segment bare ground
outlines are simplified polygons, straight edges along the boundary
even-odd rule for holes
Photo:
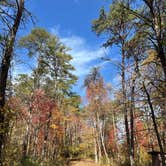
[[[94,162],[94,161],[86,159],[83,159],[79,161],[72,161],[70,162],[70,166],[100,166]]]

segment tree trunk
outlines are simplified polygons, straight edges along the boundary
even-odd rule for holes
[[[103,124],[100,130],[101,143],[103,148],[104,153],[107,161],[107,164],[109,164],[109,159],[107,151],[105,146],[104,137],[104,129],[105,123],[103,119]],[[103,130],[103,131],[102,132],[102,130]]]
[[[162,47],[163,46],[159,46],[158,50],[159,48],[158,52],[158,56],[160,60],[164,74],[165,78],[165,82],[166,80],[166,54],[165,56],[164,51]]]
[[[96,142],[98,160],[99,164],[101,161],[102,154],[101,151],[101,144],[100,133],[99,124],[100,126],[99,121],[99,117],[98,112],[95,112],[94,125],[94,131]]]
[[[115,146],[116,150],[114,151],[115,155],[117,155],[118,160],[119,158],[119,153],[118,140],[118,136],[117,129],[116,122],[115,118],[116,120],[115,116],[115,112],[113,112],[113,114],[112,119],[113,117],[112,122],[114,134],[113,132],[115,140]]]
[[[13,25],[10,31],[9,32],[8,38],[6,42],[6,46],[4,50],[4,55],[2,56],[2,60],[0,68],[0,125],[1,123],[0,128],[0,165],[2,165],[2,150],[4,141],[5,133],[5,128],[7,128],[9,127],[4,124],[5,120],[4,112],[3,108],[5,104],[6,87],[8,75],[9,67],[10,69],[11,60],[13,52],[13,49],[17,32],[20,24],[24,8],[24,0],[20,0],[18,5],[17,8],[18,8],[17,11],[16,17]]]
[[[134,107],[135,109],[134,102],[135,87],[135,75],[132,81],[131,97],[131,101],[130,116],[130,131],[131,129],[130,137],[131,135],[130,142],[130,161],[133,163],[130,165],[134,165]]]
[[[166,166],[165,161],[164,149],[163,148],[160,136],[157,125],[155,115],[153,106],[151,100],[149,93],[146,88],[144,82],[143,83],[143,88],[147,97],[147,101],[149,105],[151,112],[151,116],[153,123],[154,128],[156,135],[158,143],[160,149],[162,164],[162,166]]]
[[[124,117],[125,127],[126,135],[127,143],[127,147],[128,155],[130,163],[131,166],[132,166],[131,163],[130,158],[131,160],[130,155],[130,134],[129,130],[128,117],[127,102],[126,104],[127,100],[126,95],[126,90],[125,81],[126,83],[125,78],[125,53],[124,44],[122,44],[122,62],[121,66],[122,65],[121,69],[122,85],[122,91],[123,99],[122,97],[123,104],[122,102],[123,106]]]
[[[98,163],[98,153],[97,148],[98,150],[97,145],[97,137],[95,127],[95,123],[92,119],[94,127],[92,128],[92,132],[94,139],[94,152],[95,158],[95,162]]]
[[[131,91],[131,99],[130,114],[130,131],[131,129],[130,138],[130,157],[131,165],[135,165],[134,158],[134,149],[135,151],[134,146],[134,118],[135,102],[135,83],[137,78],[139,74],[138,64],[138,60],[137,56],[134,56],[135,65],[134,69],[134,73],[132,75]]]

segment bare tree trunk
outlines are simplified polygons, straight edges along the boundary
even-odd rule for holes
[[[97,148],[98,150],[97,145],[97,136],[95,127],[95,123],[93,119],[92,122],[93,120],[93,124],[94,126],[92,132],[93,130],[94,144],[94,152],[95,158],[95,162],[98,163],[98,153]]]
[[[116,129],[117,129],[116,125],[116,121],[115,118],[116,120],[115,116],[115,112],[113,112],[113,117],[112,115],[113,120],[112,118],[113,128],[115,141],[115,146],[117,150],[117,153],[116,153],[118,160],[119,158],[119,153],[118,142],[118,138],[117,140],[118,136]],[[115,154],[115,151],[114,152]]]
[[[104,130],[103,132],[104,128],[105,124],[104,125],[104,121],[103,119],[103,124],[100,130],[101,143],[103,148],[104,153],[108,164],[109,164],[109,159],[107,151],[105,146],[104,139]]]
[[[11,62],[12,55],[13,53],[13,49],[17,32],[20,24],[23,13],[24,7],[24,0],[20,0],[20,1],[15,3],[17,3],[17,12],[15,20],[13,25],[9,32],[8,38],[6,42],[6,46],[4,50],[4,54],[2,57],[2,62],[0,68],[0,125],[0,146],[0,165],[2,165],[2,150],[4,141],[5,133],[5,128],[7,128],[9,127],[4,124],[5,123],[5,119],[4,115],[3,108],[5,104],[6,87],[8,75],[9,70]]]
[[[98,162],[101,163],[101,155],[102,157],[101,148],[101,144],[99,135],[97,133],[97,146],[98,158]]]
[[[99,124],[100,126],[99,121],[99,117],[98,112],[94,113],[97,114],[95,116],[95,120],[96,126],[95,124],[96,136],[97,148],[98,156],[98,160],[100,164],[101,161],[101,155],[102,157],[101,148],[101,144],[100,133]]]

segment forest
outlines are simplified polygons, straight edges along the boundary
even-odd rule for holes
[[[87,57],[84,61],[88,60],[88,55],[83,55],[75,58],[72,54],[72,48],[63,41],[61,35],[53,33],[47,28],[38,24],[37,19],[33,14],[30,7],[30,3],[43,3],[26,0],[0,0],[0,166],[166,166],[166,0],[111,0],[107,2],[105,6],[101,6],[88,25],[90,33],[101,43],[99,46],[106,50],[105,55],[96,58],[105,66],[105,73],[102,72],[102,67],[96,64],[90,65],[87,74],[85,67],[82,69],[85,75],[81,80],[81,84],[78,85],[79,76],[76,72],[78,67],[73,64],[73,61],[77,61],[78,65],[82,59]],[[98,3],[97,0],[87,1],[79,0],[73,2],[81,6],[81,3]],[[15,67],[19,64],[22,64],[21,72],[15,71]],[[50,9],[46,7],[40,10],[47,13]],[[74,26],[82,26],[80,17],[80,23],[76,22]],[[72,4],[72,0],[63,5]],[[95,53],[90,57],[90,58],[96,57]],[[113,77],[110,75],[116,75],[113,83]],[[81,41],[76,40],[76,45]],[[84,15],[88,15],[85,10]],[[79,90],[74,87],[79,86]],[[64,16],[58,16],[63,19]],[[60,2],[54,1],[55,4]],[[59,12],[55,10],[55,14]],[[64,15],[68,19],[67,14]]]

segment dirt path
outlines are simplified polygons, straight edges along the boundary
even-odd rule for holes
[[[70,162],[70,166],[100,166],[94,162],[94,161],[86,159],[83,159],[79,161],[72,161]]]

